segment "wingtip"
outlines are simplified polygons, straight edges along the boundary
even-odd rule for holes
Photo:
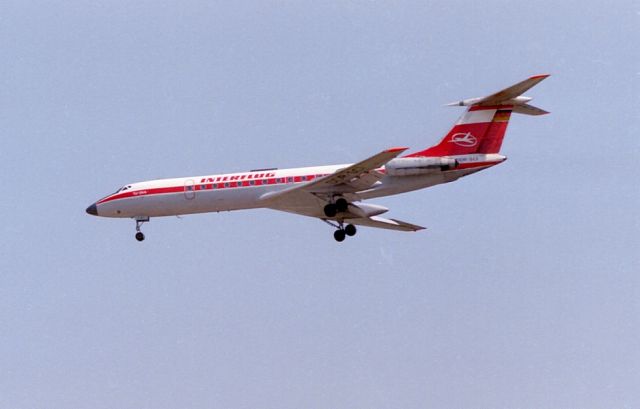
[[[529,78],[530,79],[543,79],[548,77],[552,74],[537,74],[539,75],[534,75]]]
[[[393,147],[386,150],[384,151],[390,153],[400,152],[404,151],[408,149],[408,147]]]

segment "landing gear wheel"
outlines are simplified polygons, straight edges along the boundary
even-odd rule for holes
[[[352,224],[347,224],[349,225],[345,226],[344,231],[347,236],[353,236],[355,235],[357,231],[356,227]]]
[[[334,231],[334,239],[339,242],[341,242],[345,240],[346,234],[345,236],[345,231],[341,229]]]
[[[324,212],[327,217],[332,217],[336,216],[338,210],[337,209],[336,205],[329,203],[331,204],[327,204],[324,208]]]
[[[136,232],[135,236],[136,240],[140,242],[144,240],[145,238],[144,234],[141,231],[141,225],[144,223],[149,222],[150,218],[148,217],[135,217],[136,225]]]
[[[338,212],[346,212],[348,208],[348,202],[344,198],[340,198],[335,202],[335,206]]]

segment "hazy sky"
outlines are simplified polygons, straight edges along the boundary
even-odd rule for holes
[[[320,2],[0,1],[0,104],[1,222],[4,239],[0,243],[0,408],[319,408],[636,408],[640,406],[640,186],[637,179],[640,150],[640,2],[636,1]],[[357,161],[390,146],[426,147],[438,140],[462,112],[443,103],[488,94],[539,72],[553,75],[529,92],[534,104],[553,113],[543,117],[513,116],[503,149],[508,162],[451,184],[372,202],[390,207],[389,216],[430,227],[416,234],[361,228],[356,238],[337,244],[329,227],[317,220],[264,210],[154,219],[144,227],[146,242],[134,241],[134,221],[96,218],[84,214],[86,206],[126,183],[165,177]]]

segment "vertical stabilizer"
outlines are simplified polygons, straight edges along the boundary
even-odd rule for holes
[[[518,83],[486,97],[474,98],[448,104],[452,106],[469,106],[468,110],[464,113],[452,128],[438,144],[424,150],[408,155],[408,157],[425,156],[444,156],[465,155],[477,153],[499,153],[512,112],[530,115],[542,115],[548,112],[527,103],[533,98],[520,95],[544,79],[549,75],[536,75]]]

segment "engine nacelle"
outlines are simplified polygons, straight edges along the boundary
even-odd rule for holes
[[[348,208],[349,212],[350,212],[360,217],[366,218],[374,216],[379,215],[388,211],[389,209],[383,206],[373,204],[365,203],[351,203]]]
[[[454,159],[443,157],[413,157],[411,158],[397,158],[390,161],[385,165],[386,173],[391,176],[410,176],[421,175],[454,169],[458,166],[458,161]]]

